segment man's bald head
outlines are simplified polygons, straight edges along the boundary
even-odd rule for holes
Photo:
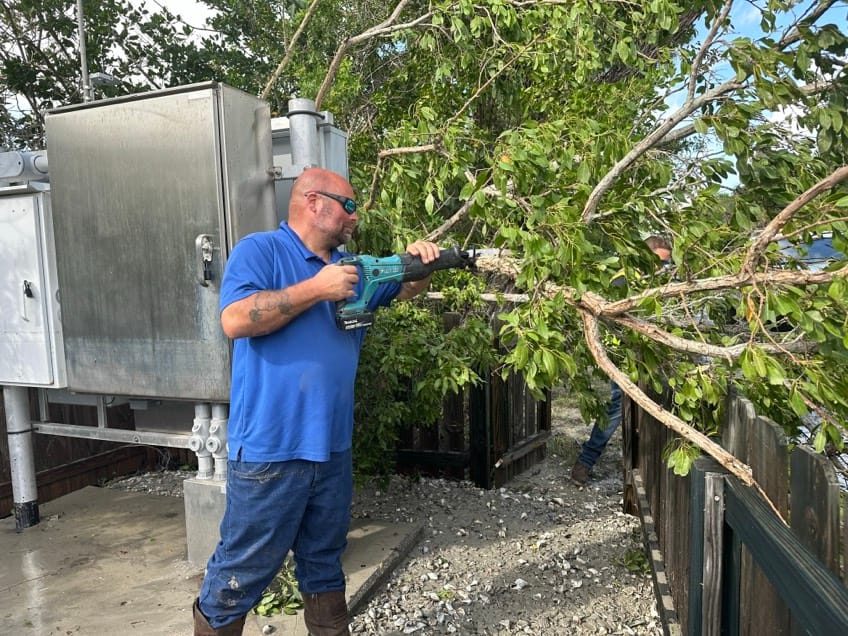
[[[328,251],[345,243],[351,239],[356,225],[357,217],[355,212],[346,210],[338,197],[353,199],[353,190],[346,178],[335,172],[322,168],[306,168],[296,179],[291,189],[287,221],[290,228],[295,231],[309,248],[324,258],[328,258]]]
[[[307,193],[313,191],[328,191],[352,198],[353,194],[352,189],[347,180],[341,175],[332,171],[322,168],[312,167],[304,170],[297,178],[292,186],[291,195],[291,202],[295,203],[300,199],[304,198]]]

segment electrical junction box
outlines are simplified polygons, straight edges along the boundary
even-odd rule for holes
[[[61,321],[49,190],[44,183],[0,188],[0,252],[3,256],[3,265],[0,271],[0,384],[31,386],[49,388],[63,388],[67,385]]]
[[[70,391],[133,397],[220,402],[229,400],[231,342],[221,330],[219,315],[219,286],[230,248],[245,234],[276,227],[269,104],[223,83],[209,82],[63,107],[48,113],[45,120],[56,242],[56,258],[60,288],[67,383]]]
[[[335,127],[332,113],[325,111],[314,113],[314,120],[317,133],[313,138],[317,141],[316,156],[311,157],[309,151],[304,152],[299,148],[292,148],[293,136],[296,144],[306,145],[304,140],[293,131],[290,117],[279,117],[270,119],[274,167],[277,172],[274,186],[275,192],[275,206],[278,222],[288,218],[288,206],[291,188],[294,181],[306,166],[301,164],[298,160],[297,154],[303,155],[300,159],[305,159],[315,165],[328,169],[348,178],[347,144],[348,134]]]

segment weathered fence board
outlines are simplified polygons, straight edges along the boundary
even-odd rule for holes
[[[805,446],[795,447],[790,455],[791,523],[792,531],[801,541],[823,564],[837,576],[840,576],[839,557],[839,517],[832,512],[839,509],[839,485],[835,474],[826,457]]]
[[[693,463],[689,489],[690,495],[689,536],[691,549],[687,552],[690,558],[687,602],[679,605],[688,608],[685,625],[689,633],[701,636],[719,636],[721,632],[720,618],[721,614],[721,580],[723,575],[722,560],[723,547],[724,497],[723,486],[724,470],[710,457],[700,457]]]
[[[639,468],[639,434],[636,419],[638,411],[635,405],[626,394],[622,394],[622,426],[623,454],[623,489],[624,513],[635,516],[639,516],[639,508],[638,497],[633,479],[634,471]]]
[[[842,517],[843,521],[842,528],[842,547],[841,554],[843,555],[842,562],[842,576],[844,584],[848,585],[848,497],[846,497],[844,503],[844,508]]]
[[[698,458],[687,480],[674,475],[664,465],[660,452],[673,436],[665,427],[639,411],[632,416],[639,426],[624,425],[625,445],[638,443],[638,450],[625,455],[625,484],[643,484],[645,490],[638,498],[640,517],[651,519],[651,530],[656,532],[667,577],[684,633],[701,635],[746,634],[848,633],[848,591],[839,579],[848,541],[848,530],[839,524],[839,488],[834,469],[825,456],[798,446],[790,456],[783,430],[769,419],[757,416],[750,401],[732,396],[727,400],[721,441],[727,450],[752,467],[753,476],[784,519],[779,519],[755,490],[737,484],[733,503],[728,503],[726,482],[733,479],[710,458]],[[799,607],[799,598],[793,598],[793,574],[797,571],[802,579],[798,593],[810,607]],[[791,516],[792,530],[783,522]]]
[[[842,529],[842,547],[841,554],[843,555],[842,564],[843,569],[842,574],[843,582],[848,586],[848,497],[845,497],[844,509],[842,517],[843,521]]]
[[[753,421],[747,423],[751,430],[748,436],[749,444],[748,458],[755,478],[785,520],[788,516],[788,496],[786,482],[788,471],[788,452],[785,434],[777,424],[766,418],[759,416]],[[751,561],[749,553],[743,561],[743,565],[747,561],[750,568],[748,572],[743,569],[743,576],[750,576],[753,593],[749,598],[750,605],[742,615],[747,631],[740,628],[740,634],[756,636],[766,633],[776,636],[788,635],[790,631],[789,609],[761,569]]]

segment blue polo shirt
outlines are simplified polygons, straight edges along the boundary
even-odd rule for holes
[[[323,301],[312,306],[276,332],[263,336],[234,339],[233,350],[230,412],[227,433],[229,458],[255,462],[297,460],[326,461],[331,453],[351,448],[355,373],[365,329],[342,330],[335,325],[335,302]],[[247,235],[236,244],[228,260],[221,285],[220,309],[258,291],[280,289],[315,275],[326,263],[305,246],[284,221],[278,230]],[[399,282],[379,285],[368,307],[373,310],[388,303],[401,291]],[[330,263],[334,263],[347,254],[333,249]],[[356,291],[361,293],[362,278]]]

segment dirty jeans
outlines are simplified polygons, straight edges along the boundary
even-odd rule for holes
[[[228,462],[225,512],[220,527],[220,540],[209,560],[199,596],[200,608],[214,629],[225,625],[250,611],[279,570],[289,550],[293,550],[299,587],[302,594],[341,590],[346,586],[340,560],[347,542],[352,494],[352,467],[350,450],[332,454],[328,462],[297,460],[281,462],[245,462],[232,460]]]
[[[612,435],[621,423],[621,391],[618,385],[610,381],[610,398],[606,408],[608,422],[604,427],[595,422],[588,440],[581,445],[581,451],[578,457],[578,461],[588,467],[592,468],[608,443]]]

